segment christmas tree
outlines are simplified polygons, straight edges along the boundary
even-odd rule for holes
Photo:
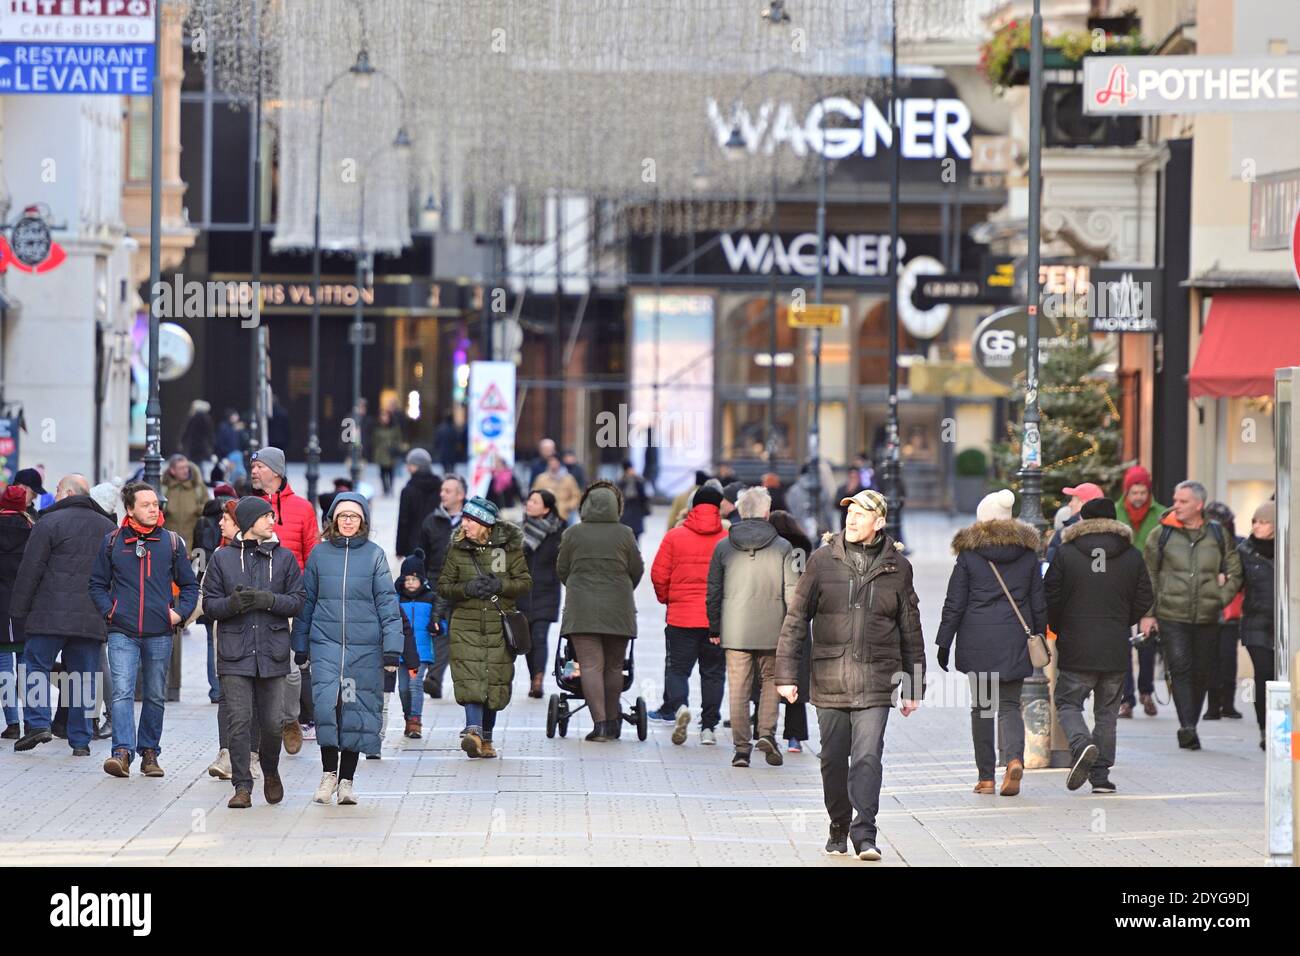
[[[1117,497],[1125,464],[1122,460],[1122,435],[1117,402],[1120,394],[1114,380],[1099,370],[1110,359],[1109,350],[1096,350],[1084,324],[1064,318],[1059,323],[1066,343],[1047,352],[1040,370],[1040,394],[1043,488],[1042,512],[1050,524],[1057,509],[1067,501],[1061,490],[1088,481],[1098,485],[1111,497]],[[1020,469],[1022,425],[1025,386],[1022,374],[1012,396],[1014,422],[1008,422],[1008,441],[994,446],[994,454],[1000,485],[1021,493],[1016,474]],[[1043,334],[1055,334],[1048,325]]]

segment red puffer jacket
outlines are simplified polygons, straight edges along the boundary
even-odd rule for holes
[[[708,570],[715,546],[726,537],[717,505],[701,504],[692,508],[682,525],[668,531],[661,543],[651,568],[651,578],[658,601],[667,605],[666,624],[687,628],[708,628],[706,604]]]
[[[307,559],[319,539],[319,527],[315,510],[306,498],[298,496],[286,482],[279,491],[271,495],[260,495],[271,505],[276,517],[274,529],[281,546],[294,555],[298,562],[300,570],[304,569]]]

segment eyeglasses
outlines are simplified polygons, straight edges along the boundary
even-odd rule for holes
[[[362,520],[362,516],[352,513],[344,513],[336,516],[336,521],[340,522],[347,521],[355,521],[359,522]]]

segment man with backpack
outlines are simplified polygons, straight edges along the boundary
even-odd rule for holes
[[[1144,637],[1157,628],[1173,687],[1172,691],[1180,725],[1177,736],[1180,748],[1199,751],[1201,745],[1196,731],[1218,648],[1220,613],[1241,588],[1243,575],[1240,557],[1227,530],[1203,515],[1208,492],[1200,483],[1188,480],[1176,485],[1172,508],[1161,517],[1159,527],[1149,535],[1143,550],[1154,593],[1152,607],[1140,622]]]
[[[132,754],[138,747],[143,775],[162,778],[164,773],[158,762],[165,704],[166,681],[175,630],[194,612],[200,592],[185,542],[175,532],[163,528],[158,498],[153,488],[144,482],[130,482],[121,491],[127,514],[122,526],[105,535],[89,580],[89,595],[107,624],[112,693],[113,750],[103,766],[106,773],[119,778],[129,777]],[[142,677],[143,701],[138,729],[134,717],[134,696],[138,674]],[[179,596],[173,597],[173,583],[179,587]]]

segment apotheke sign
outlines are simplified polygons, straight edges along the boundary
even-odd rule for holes
[[[1300,56],[1213,57],[1183,56],[1093,57],[1084,58],[1084,112],[1093,115],[1142,115],[1162,113],[1291,110],[1300,109]]]

